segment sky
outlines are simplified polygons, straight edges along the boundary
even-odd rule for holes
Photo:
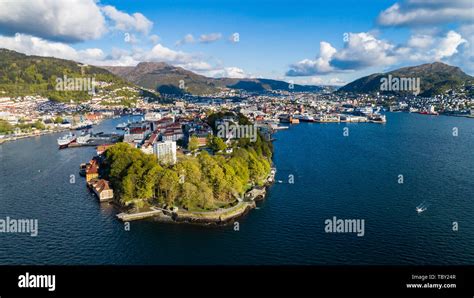
[[[0,0],[0,48],[6,48],[28,54],[70,59],[93,65],[109,65],[132,66],[144,61],[166,62],[211,77],[259,77],[283,80],[300,84],[341,85],[372,73],[438,61],[461,67],[467,73],[474,75],[474,0],[334,0],[330,1],[228,0],[144,0],[140,1],[124,0],[119,1],[101,0]]]

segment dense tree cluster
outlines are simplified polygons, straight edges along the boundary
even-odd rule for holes
[[[13,132],[14,131],[14,127],[7,121],[0,119],[0,134],[9,134]]]
[[[45,125],[42,121],[38,120],[32,123],[27,123],[23,121],[21,119],[19,123],[15,125],[11,125],[8,121],[2,120],[0,120],[0,134],[10,134],[14,132],[18,129],[22,131],[23,132],[29,132],[33,130],[34,129],[38,130],[42,130],[47,129]]]
[[[113,146],[106,151],[102,167],[102,175],[109,179],[121,204],[126,205],[142,206],[152,204],[157,204],[161,206],[176,206],[190,210],[212,210],[234,204],[252,185],[262,185],[270,172],[271,162],[271,145],[259,136],[257,142],[243,141],[236,143],[232,154],[222,154],[210,155],[207,151],[202,151],[195,156],[185,156],[180,158],[177,164],[170,166],[160,165],[155,156],[146,154],[124,143],[119,143]]]

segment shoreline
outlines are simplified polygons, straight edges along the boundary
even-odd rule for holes
[[[71,129],[65,128],[63,129],[62,129],[42,131],[38,133],[27,134],[18,136],[2,138],[0,138],[0,145],[9,142],[11,142],[19,140],[24,139],[46,135],[63,132],[65,131],[69,131]]]
[[[44,130],[37,133],[30,133],[22,135],[11,137],[6,137],[0,138],[0,145],[5,144],[3,143],[11,142],[23,139],[46,135],[68,131],[77,131],[76,129],[68,128],[60,128],[58,129],[48,130]],[[98,125],[105,121],[113,119],[112,117],[108,117],[108,118],[101,119],[101,120],[94,124],[94,125]],[[6,136],[8,135],[3,135]]]
[[[205,226],[224,226],[233,223],[235,220],[244,216],[252,210],[256,208],[256,202],[264,200],[266,197],[267,188],[271,186],[275,180],[276,169],[274,167],[266,178],[266,182],[263,187],[254,186],[244,194],[244,198],[239,200],[237,204],[228,208],[202,212],[182,210],[173,211],[151,206],[149,210],[141,212],[128,213],[123,211],[115,215],[121,222],[127,222],[146,219],[151,219],[156,222],[180,224],[189,224]],[[120,211],[122,207],[117,205],[117,203],[113,202],[111,204]]]

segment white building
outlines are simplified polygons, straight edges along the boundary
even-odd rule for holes
[[[431,105],[429,105],[428,110],[429,113],[435,113],[435,106]]]
[[[153,145],[153,152],[157,157],[159,161],[163,161],[165,163],[170,163],[175,164],[177,160],[176,153],[176,142],[174,141],[165,141],[161,142],[158,142]]]

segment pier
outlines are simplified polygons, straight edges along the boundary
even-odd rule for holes
[[[157,216],[164,215],[163,211],[154,209],[154,210],[147,211],[135,213],[128,213],[122,212],[124,213],[117,214],[117,218],[125,222],[130,221],[138,220],[155,217]]]
[[[85,143],[81,143],[75,142],[68,144],[66,148],[86,147],[89,146],[97,146],[106,144],[110,144],[117,143],[120,139],[121,136],[117,134],[106,134],[100,133],[91,137],[89,141]]]

